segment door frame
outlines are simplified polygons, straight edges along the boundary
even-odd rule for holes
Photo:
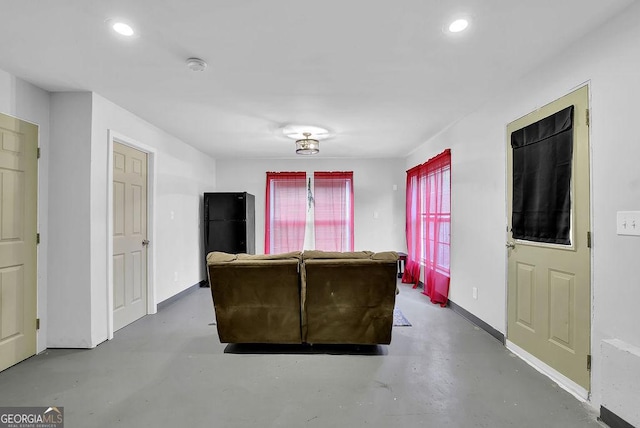
[[[156,177],[155,164],[156,150],[148,145],[139,142],[115,131],[108,129],[107,183],[107,211],[106,215],[107,239],[107,339],[111,340],[114,336],[113,315],[113,153],[114,143],[122,144],[147,154],[148,163],[147,168],[147,235],[150,242],[147,252],[147,295],[146,310],[147,314],[157,314],[157,306],[155,296],[155,263],[156,255],[155,246],[156,238],[154,226],[155,220],[155,201]]]
[[[505,248],[505,303],[504,307],[505,311],[505,347],[535,369],[548,377],[579,400],[585,402],[590,399],[591,391],[586,389],[517,345],[508,340],[508,315],[509,282],[508,248]],[[510,136],[506,133],[507,125],[513,122],[586,86],[589,115],[589,123],[591,121],[592,98],[591,87],[591,80],[587,80],[571,88],[562,94],[532,108],[520,116],[509,120],[505,126],[505,145],[504,154],[510,146]],[[588,148],[589,160],[589,193],[590,197],[589,216],[589,229],[593,232],[593,160],[591,122],[586,130],[589,140]],[[593,354],[593,309],[594,295],[593,291],[594,277],[594,254],[593,247],[591,247],[590,256],[590,270],[589,274],[590,282],[590,329],[589,333],[590,341],[590,354]],[[509,220],[507,174],[508,168],[506,155],[505,158],[505,242],[509,241],[509,233],[508,228]],[[572,194],[574,184],[572,182]]]

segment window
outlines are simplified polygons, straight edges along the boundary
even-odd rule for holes
[[[450,164],[442,168],[428,172],[420,178],[421,183],[420,190],[427,193],[428,197],[422,199],[420,233],[421,240],[420,251],[420,261],[422,266],[430,266],[444,274],[449,275],[450,243]]]
[[[407,213],[406,226],[408,250],[407,264],[402,282],[418,284],[420,277],[420,269],[424,267],[425,294],[431,297],[432,302],[445,305],[447,301],[450,271],[450,224],[451,220],[450,197],[450,185],[451,157],[449,149],[426,162],[407,171],[407,198],[406,203]]]
[[[267,172],[267,180],[265,218],[265,254],[271,254],[308,249],[315,249],[329,251],[353,251],[354,237],[353,172],[315,172],[313,188],[310,181],[307,185],[305,172]]]
[[[319,250],[332,251],[353,251],[354,242],[353,195],[353,172],[314,172],[314,216],[315,248]]]
[[[306,219],[306,200],[307,193],[305,172],[267,172],[265,215],[265,254],[271,254],[284,253],[292,251],[301,251],[303,247]]]

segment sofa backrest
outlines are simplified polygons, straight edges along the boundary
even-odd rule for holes
[[[347,253],[305,252],[303,254],[302,277],[302,332],[303,342],[315,343],[388,344],[391,340],[391,330],[393,323],[393,311],[395,303],[397,272],[397,256],[396,252],[373,253],[369,252]]]
[[[210,283],[220,341],[226,343],[301,343],[300,278],[300,253],[268,256],[238,255],[223,253],[210,253],[207,258]]]

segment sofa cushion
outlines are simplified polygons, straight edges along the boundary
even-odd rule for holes
[[[302,253],[298,251],[294,251],[296,252],[292,252],[277,254],[262,254],[258,255],[248,254],[237,254],[237,260],[278,260],[293,259],[302,260]]]
[[[242,254],[233,254],[222,252],[212,252],[207,255],[207,264],[218,263],[223,263],[237,261],[250,261],[273,260],[280,260],[297,259],[299,262],[302,258],[301,252],[297,251],[293,252],[278,254],[269,254],[265,255],[263,254],[257,255],[240,253]]]
[[[397,252],[392,251],[388,251],[386,252],[380,252],[372,254],[371,259],[374,260],[381,260],[396,261],[398,260],[398,256]]]
[[[207,256],[207,262],[208,264],[212,263],[216,263],[229,262],[236,260],[237,256],[235,254],[231,254],[223,252],[210,252]]]
[[[373,253],[369,251],[349,252],[335,252],[316,250],[308,250],[303,252],[303,260],[318,259],[370,259]]]

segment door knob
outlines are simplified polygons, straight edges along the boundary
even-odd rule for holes
[[[142,241],[142,245],[144,246],[148,246],[150,242],[148,241],[150,240],[145,239]]]
[[[507,242],[506,245],[507,248],[511,249],[515,249],[515,243],[511,242]]]

